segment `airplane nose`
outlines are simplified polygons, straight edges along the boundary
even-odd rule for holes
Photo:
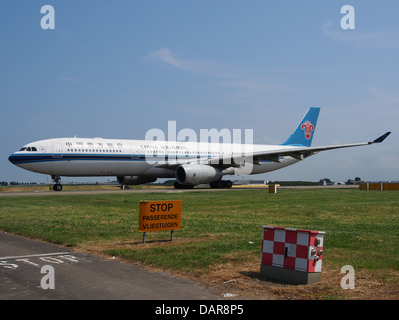
[[[16,164],[17,160],[17,156],[14,155],[16,154],[11,154],[13,155],[10,155],[8,159],[11,163]]]

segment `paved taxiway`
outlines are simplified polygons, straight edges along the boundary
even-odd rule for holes
[[[218,299],[217,295],[210,289],[184,279],[177,278],[162,272],[149,272],[138,266],[123,263],[115,260],[98,257],[81,252],[72,252],[67,248],[39,241],[35,241],[10,234],[0,232],[0,300],[21,300],[58,299],[83,300],[87,299],[96,300],[106,299],[163,300],[200,300],[204,299],[211,300]],[[45,266],[53,267],[54,290],[50,288],[42,289],[42,282],[49,285],[51,273],[45,269],[41,270]]]

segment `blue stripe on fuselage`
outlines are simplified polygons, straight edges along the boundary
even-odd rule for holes
[[[63,161],[86,160],[103,160],[122,161],[126,161],[145,160],[145,155],[121,155],[99,154],[34,154],[14,154],[9,157],[9,161],[15,164],[22,164],[43,162],[56,161]]]
[[[105,154],[12,154],[9,158],[10,162],[16,165],[21,164],[38,163],[42,162],[61,161],[126,161],[135,161],[158,160],[162,159],[164,161],[181,159],[199,159],[204,157],[199,155],[195,156],[177,155],[161,155],[155,156],[151,154],[147,155],[139,155],[123,154],[119,155]],[[258,161],[263,163],[272,161],[265,159]],[[213,157],[209,156],[207,157],[210,159]]]
[[[14,154],[9,157],[10,162],[16,165],[21,164],[38,163],[42,162],[61,161],[129,161],[141,161],[161,159],[168,162],[168,159],[176,160],[177,159],[193,159],[200,158],[200,156],[188,157],[185,155],[155,155],[151,154],[147,155],[139,155],[123,154],[119,155],[107,154],[62,154]]]

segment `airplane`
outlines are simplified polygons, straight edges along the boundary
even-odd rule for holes
[[[386,133],[373,141],[368,142],[311,147],[320,108],[311,107],[288,139],[279,145],[271,145],[224,143],[135,140],[125,140],[94,138],[59,138],[42,140],[26,144],[18,151],[9,156],[9,161],[17,166],[30,171],[50,175],[54,181],[53,191],[62,191],[61,176],[77,177],[100,176],[116,176],[119,185],[135,185],[153,182],[160,178],[175,178],[174,188],[179,189],[188,189],[201,184],[210,184],[210,188],[232,188],[232,180],[221,180],[226,175],[253,174],[264,173],[283,168],[303,160],[321,151],[381,143],[391,132]]]

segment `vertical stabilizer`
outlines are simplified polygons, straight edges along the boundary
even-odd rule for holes
[[[301,121],[289,138],[283,143],[281,145],[301,146],[305,146],[310,147],[312,142],[313,137],[316,127],[316,125],[320,109],[321,108],[311,107]]]

